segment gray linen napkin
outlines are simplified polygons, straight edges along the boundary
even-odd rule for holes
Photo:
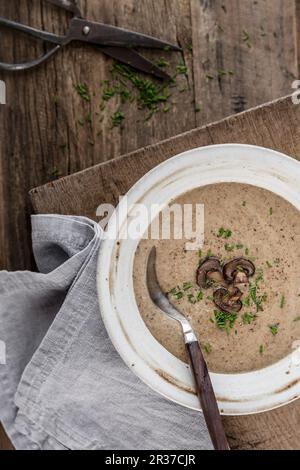
[[[97,256],[102,234],[99,225],[83,217],[51,215],[32,216],[32,237],[34,253],[39,272],[0,272],[0,339],[2,346],[6,345],[6,364],[0,364],[0,420],[17,449],[105,449],[109,450],[134,449],[174,449],[187,450],[212,448],[202,415],[168,401],[147,387],[126,367],[109,340],[100,315],[96,291],[96,274]]]

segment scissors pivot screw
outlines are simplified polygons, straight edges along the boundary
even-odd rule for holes
[[[84,26],[83,29],[83,34],[87,36],[90,32],[90,27],[88,26]]]

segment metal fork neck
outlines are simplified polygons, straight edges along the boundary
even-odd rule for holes
[[[198,341],[196,336],[191,326],[187,321],[185,322],[182,321],[181,324],[183,331],[184,338],[185,344],[190,344]]]

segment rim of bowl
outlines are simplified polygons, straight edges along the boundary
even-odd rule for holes
[[[191,392],[191,377],[186,365],[181,361],[170,354],[151,334],[141,319],[140,313],[140,319],[160,352],[165,351],[171,364],[185,368],[186,372],[182,382],[177,382],[168,381],[169,369],[165,371],[149,370],[149,365],[130,342],[132,340],[118,317],[118,311],[112,301],[111,270],[112,266],[116,261],[114,253],[119,250],[116,239],[104,238],[100,247],[97,271],[97,286],[100,310],[103,321],[111,341],[121,357],[130,369],[143,381],[154,390],[170,400],[189,408],[200,410],[197,398]],[[294,177],[298,174],[296,181],[300,182],[300,163],[291,157],[271,149],[247,144],[228,143],[195,148],[169,158],[152,169],[133,185],[127,193],[128,198],[135,202],[139,201],[138,195],[149,192],[161,179],[161,175],[168,170],[172,170],[182,161],[187,162],[187,156],[192,157],[196,154],[220,150],[228,153],[228,149],[241,150],[249,154],[257,152],[266,158],[271,157],[270,164],[276,158],[289,167],[295,167],[295,172],[290,170]],[[274,409],[296,400],[300,397],[300,369],[289,377],[289,383],[277,384],[280,388],[271,395],[260,395],[255,408],[251,400],[244,398],[239,400],[236,396],[231,398],[217,396],[221,413],[227,415],[233,415],[254,414]],[[274,379],[274,373],[285,370],[286,375],[286,362],[291,354],[276,363],[262,369],[244,373],[230,374],[210,373],[215,387],[222,389],[222,381],[229,377],[236,377],[243,378],[256,375],[268,377]],[[115,218],[121,215],[121,220],[126,220],[128,215],[121,201],[108,224],[106,232],[112,231]],[[184,192],[189,192],[192,188],[188,187]],[[141,332],[130,332],[133,336]],[[203,186],[210,183],[204,183],[197,186]],[[225,160],[229,156],[224,154]],[[131,367],[134,360],[135,367]],[[180,192],[176,197],[184,193]],[[185,383],[189,375],[189,381]],[[298,210],[300,210],[300,199]],[[289,201],[287,197],[282,197]]]

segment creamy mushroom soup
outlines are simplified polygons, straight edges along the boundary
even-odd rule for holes
[[[205,214],[205,239],[203,248],[198,251],[186,251],[186,239],[157,240],[143,239],[137,249],[134,265],[134,282],[137,305],[144,321],[155,338],[170,352],[182,360],[187,361],[185,349],[179,325],[161,313],[149,297],[146,284],[146,263],[149,250],[154,244],[157,248],[157,274],[163,291],[167,293],[169,299],[190,321],[200,342],[210,370],[217,372],[244,372],[268,366],[292,352],[300,336],[300,213],[294,206],[272,192],[253,186],[235,183],[221,183],[198,188],[181,196],[173,202],[181,204],[204,204]]]

